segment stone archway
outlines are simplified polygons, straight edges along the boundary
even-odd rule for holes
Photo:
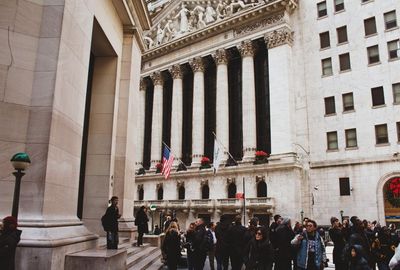
[[[392,180],[396,178],[400,178],[400,172],[392,172],[382,176],[378,182],[377,189],[377,200],[378,214],[378,218],[381,223],[382,224],[386,224],[386,222],[392,222],[396,219],[392,218],[386,219],[386,217],[395,216],[400,216],[400,207],[395,207],[389,203],[386,196],[386,192],[389,184]],[[399,221],[400,223],[400,218]]]

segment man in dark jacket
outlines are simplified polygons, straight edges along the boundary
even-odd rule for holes
[[[204,267],[205,262],[207,255],[208,250],[207,233],[203,219],[197,219],[196,222],[196,227],[195,232],[193,236],[193,245],[194,249],[193,254],[193,259],[194,269],[197,270],[202,270]]]
[[[135,225],[136,225],[138,229],[138,233],[137,246],[143,245],[143,236],[144,234],[149,232],[148,229],[148,222],[149,220],[146,213],[147,213],[147,209],[145,206],[141,206],[137,213],[136,212],[135,221]]]
[[[295,235],[291,227],[290,219],[286,218],[282,220],[282,223],[278,227],[276,231],[276,238],[280,240],[278,240],[275,247],[276,249],[275,268],[273,269],[280,270],[286,270],[291,269],[292,254],[292,248],[291,241]]]
[[[15,270],[15,254],[17,246],[19,242],[22,231],[17,229],[17,219],[11,216],[9,216],[3,219],[3,229],[0,234],[0,269],[9,270]]]
[[[246,229],[241,223],[241,217],[242,216],[238,215],[235,218],[234,225],[230,227],[230,228],[227,233],[228,244],[229,248],[229,255],[231,263],[232,270],[240,270],[242,267],[243,263],[244,249],[245,249],[244,242]]]
[[[343,234],[341,225],[337,217],[332,217],[331,219],[331,223],[332,227],[329,229],[329,233],[330,237],[334,244],[333,255],[333,262],[335,265],[335,269],[339,270],[347,268],[343,260],[342,254],[346,243],[345,240],[345,235]]]
[[[110,199],[110,201],[108,201],[112,204],[107,208],[106,212],[102,219],[103,220],[104,219],[105,221],[103,225],[105,230],[107,234],[107,249],[118,249],[119,238],[118,237],[118,219],[122,216],[119,214],[118,203],[118,197],[114,196]]]
[[[227,216],[226,215],[222,215],[220,219],[220,222],[217,224],[215,232],[217,240],[216,249],[215,255],[217,260],[217,269],[219,270],[221,269],[228,270],[229,260],[229,255],[228,236],[227,234],[230,227],[230,223]]]

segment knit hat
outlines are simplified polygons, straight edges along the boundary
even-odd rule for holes
[[[10,225],[14,225],[16,227],[18,226],[17,219],[15,217],[11,216],[8,216],[3,219],[3,224],[6,228],[6,226],[8,227]]]
[[[331,217],[330,221],[332,225],[339,219],[335,217]]]

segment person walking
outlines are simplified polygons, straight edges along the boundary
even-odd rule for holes
[[[243,262],[243,255],[245,246],[244,245],[244,237],[246,230],[246,229],[241,223],[241,219],[242,219],[240,215],[237,215],[234,221],[234,225],[230,227],[227,234],[229,254],[232,270],[239,270],[242,268]]]
[[[118,197],[114,196],[108,202],[112,204],[107,208],[105,215],[102,218],[102,222],[104,230],[106,231],[107,243],[107,249],[118,249],[119,238],[118,235],[118,219],[122,216],[119,214],[118,203]]]
[[[137,212],[135,218],[135,225],[137,226],[138,232],[137,246],[139,246],[143,245],[143,235],[148,233],[148,223],[149,219],[147,215],[147,209],[145,206],[141,206],[139,210]]]
[[[197,225],[193,222],[194,223],[190,223],[189,227],[186,232],[185,237],[186,240],[185,247],[187,251],[187,260],[188,270],[194,270],[194,259],[193,255],[194,249],[194,238],[196,226]]]
[[[246,270],[271,270],[273,262],[273,251],[272,246],[267,236],[267,229],[263,227],[256,228],[255,235],[248,244],[244,253],[245,260]]]
[[[194,270],[202,270],[204,267],[205,261],[207,256],[208,246],[207,237],[207,233],[203,219],[197,219],[196,222],[196,229],[194,235],[193,244],[194,248],[193,255]]]
[[[208,237],[212,239],[213,243],[208,252],[209,261],[210,267],[211,270],[215,270],[215,263],[214,265],[215,258],[215,254],[217,239],[216,240],[215,229],[216,225],[212,222],[211,222],[207,225],[207,229]]]
[[[294,246],[298,248],[297,263],[298,269],[314,270],[318,270],[323,269],[324,265],[327,261],[324,242],[322,238],[319,234],[317,230],[317,226],[316,222],[312,220],[308,220],[306,227],[306,231],[301,234],[296,235],[294,239],[291,242]]]
[[[217,239],[215,256],[217,261],[217,270],[228,270],[229,260],[229,248],[228,244],[227,233],[230,227],[230,223],[226,215],[222,215],[220,219],[220,221],[217,225],[215,230],[215,234]]]
[[[342,256],[344,248],[345,248],[346,241],[345,240],[345,236],[342,230],[342,227],[340,223],[338,218],[334,217],[332,217],[330,221],[332,226],[329,230],[329,235],[334,244],[333,255],[333,263],[335,264],[335,268],[336,270],[340,270],[345,269],[345,263]]]
[[[10,216],[3,218],[3,228],[0,234],[0,269],[9,270],[15,270],[15,255],[17,246],[19,242],[22,231],[17,229],[18,224],[17,223],[17,218]]]
[[[292,269],[291,262],[293,258],[293,255],[291,241],[295,235],[291,227],[291,222],[289,218],[284,218],[281,223],[278,227],[276,231],[276,243],[275,250],[276,254],[275,263],[275,270],[285,270]]]
[[[181,257],[181,249],[179,232],[177,223],[175,222],[171,222],[166,232],[165,238],[162,245],[162,250],[166,257],[167,264],[168,270],[176,270],[177,268],[178,263]]]

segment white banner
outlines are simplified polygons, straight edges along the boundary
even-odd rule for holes
[[[213,160],[214,174],[217,173],[219,166],[224,155],[224,148],[220,145],[216,139],[214,139],[214,149]]]

